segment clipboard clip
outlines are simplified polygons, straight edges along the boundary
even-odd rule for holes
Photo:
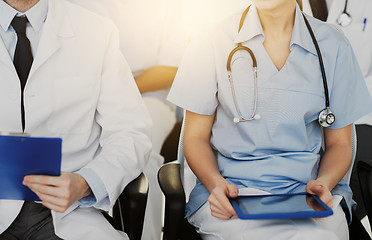
[[[30,134],[23,132],[6,132],[0,131],[0,135],[3,136],[21,136],[26,137],[30,136]]]

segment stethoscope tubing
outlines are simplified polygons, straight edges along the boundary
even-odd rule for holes
[[[236,47],[230,52],[227,63],[227,67],[229,80],[232,93],[233,100],[236,107],[237,112],[240,118],[240,121],[247,121],[255,119],[255,115],[256,113],[258,96],[257,81],[257,62],[255,57],[252,51],[247,47],[241,45],[243,44],[239,43],[238,43],[237,47]],[[235,90],[234,84],[232,79],[231,70],[231,64],[232,58],[235,53],[240,50],[244,50],[248,52],[250,54],[254,71],[254,105],[252,113],[250,117],[249,118],[245,118],[242,114],[238,105]]]
[[[349,15],[347,12],[348,0],[346,0],[345,3],[344,9],[343,12],[344,13],[348,15]]]
[[[236,96],[235,89],[232,79],[231,72],[231,70],[228,71],[229,80],[231,88],[234,104],[236,107],[237,112],[240,118],[239,122],[240,121],[247,121],[255,119],[256,112],[257,108],[258,96],[257,77],[257,67],[254,67],[254,105],[252,113],[250,117],[249,118],[245,118],[242,114],[238,105]],[[234,121],[235,123],[235,119],[234,117]]]
[[[237,46],[230,53],[227,60],[227,68],[228,76],[231,88],[233,100],[236,110],[240,118],[235,118],[232,120],[236,123],[244,121],[248,121],[260,118],[258,114],[256,115],[257,106],[258,98],[257,73],[257,62],[255,57],[251,49],[245,46],[242,46],[242,43],[238,43]],[[231,66],[232,58],[237,51],[240,50],[246,51],[250,54],[252,61],[252,65],[254,72],[254,105],[252,113],[249,118],[244,117],[240,110],[237,100],[231,71]],[[320,49],[315,36],[309,23],[307,19],[303,13],[302,13],[305,23],[313,42],[315,48],[317,53],[320,68],[323,82],[324,93],[325,97],[325,109],[322,110],[319,115],[319,122],[323,127],[327,127],[333,124],[335,117],[330,109],[329,104],[329,96],[328,87],[324,65]],[[250,6],[243,12],[240,21],[239,28],[238,32],[240,32],[247,14],[249,10]],[[327,122],[328,116],[331,119],[333,119],[331,123]],[[348,0],[346,0],[345,10],[346,12],[347,2]]]
[[[310,25],[307,19],[303,13],[303,17],[306,25],[310,34],[316,50],[318,57],[320,67],[322,76],[324,90],[325,92],[325,104],[326,108],[329,108],[329,96],[328,87],[325,70],[323,61],[320,49],[314,34]]]

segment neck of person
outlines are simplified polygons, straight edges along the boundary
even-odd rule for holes
[[[23,13],[30,9],[41,0],[4,0],[6,3],[18,11]]]
[[[269,35],[274,36],[278,36],[283,34],[287,34],[292,32],[294,24],[296,5],[295,1],[286,1],[282,4],[271,8],[261,8],[257,7],[257,10],[265,36]]]

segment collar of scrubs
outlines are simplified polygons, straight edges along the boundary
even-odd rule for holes
[[[291,51],[293,47],[296,44],[312,54],[317,55],[317,53],[313,42],[304,20],[303,17],[302,12],[296,3],[295,20],[291,39],[290,46]],[[256,7],[253,3],[247,15],[242,28],[235,39],[233,43],[242,43],[248,41],[257,36],[262,36],[262,42],[264,39],[264,33],[261,25]]]
[[[42,27],[42,26],[46,19],[48,11],[48,0],[41,0],[30,9],[24,13],[19,12],[15,9],[6,3],[4,1],[0,0],[0,24],[2,28],[6,31],[8,30],[13,19],[16,15],[20,17],[21,16],[27,16],[29,22],[32,28],[35,32],[36,33],[38,33]]]

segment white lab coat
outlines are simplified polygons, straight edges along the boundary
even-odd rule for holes
[[[347,26],[343,27],[337,24],[337,20],[344,9],[346,0],[327,0],[328,10],[328,15],[327,22],[334,24],[340,29],[342,30],[350,42],[357,59],[370,93],[372,96],[372,19],[372,1],[368,0],[354,0],[348,1],[347,7],[347,11],[352,18],[352,22]],[[372,125],[372,113],[356,121],[356,124],[365,124]],[[305,12],[312,15],[311,6],[310,8],[309,0],[303,0],[304,13]],[[364,23],[364,19],[366,19],[366,23]]]
[[[117,30],[111,22],[63,0],[50,0],[46,19],[40,41],[24,92],[24,99],[26,122],[26,131],[33,136],[62,137],[62,171],[74,172],[82,168],[90,168],[97,174],[104,184],[108,193],[109,201],[96,204],[95,208],[80,209],[77,202],[63,214],[52,211],[55,230],[57,235],[64,239],[72,239],[82,233],[86,239],[104,239],[87,229],[87,219],[101,221],[97,209],[109,210],[126,185],[143,171],[151,148],[151,142],[149,137],[151,121],[135,84],[129,68],[119,49],[119,42]],[[22,132],[20,105],[20,81],[4,44],[0,40],[0,108],[1,112],[0,127],[1,131]],[[0,200],[0,233],[7,229],[18,214],[24,202],[12,200]],[[103,231],[111,226],[102,224]],[[87,236],[90,232],[94,237]]]
[[[69,1],[101,15],[110,18],[119,29],[121,49],[130,66],[134,76],[139,76],[145,71],[155,66],[167,66],[178,67],[190,34],[202,25],[212,21],[216,21],[229,12],[237,9],[238,3],[244,0],[221,0],[217,3],[211,4],[213,0],[194,1],[173,0],[69,0]],[[145,173],[149,181],[150,186],[143,229],[142,240],[156,240],[161,238],[163,209],[162,202],[162,194],[157,181],[157,172],[164,160],[160,153],[163,143],[175,124],[175,107],[165,100],[169,89],[162,89],[157,91],[147,92],[142,94],[145,103],[150,113],[153,123],[152,136],[153,150],[148,164],[145,169]]]
[[[139,76],[145,71],[155,66],[166,66],[177,67],[181,59],[184,50],[187,44],[187,38],[184,29],[182,11],[182,0],[140,0],[136,1],[130,0],[69,0],[69,1],[112,20],[118,28],[120,37],[120,47],[122,52],[127,60],[132,72],[134,76]],[[160,153],[163,144],[173,127],[176,121],[175,106],[165,100],[168,93],[168,89],[162,89],[160,90],[143,93],[142,96],[151,116],[153,122],[152,137],[153,150],[144,172],[149,180],[149,192],[145,215],[142,239],[147,240],[160,240],[162,231],[163,196],[157,181],[157,172],[164,160]]]

